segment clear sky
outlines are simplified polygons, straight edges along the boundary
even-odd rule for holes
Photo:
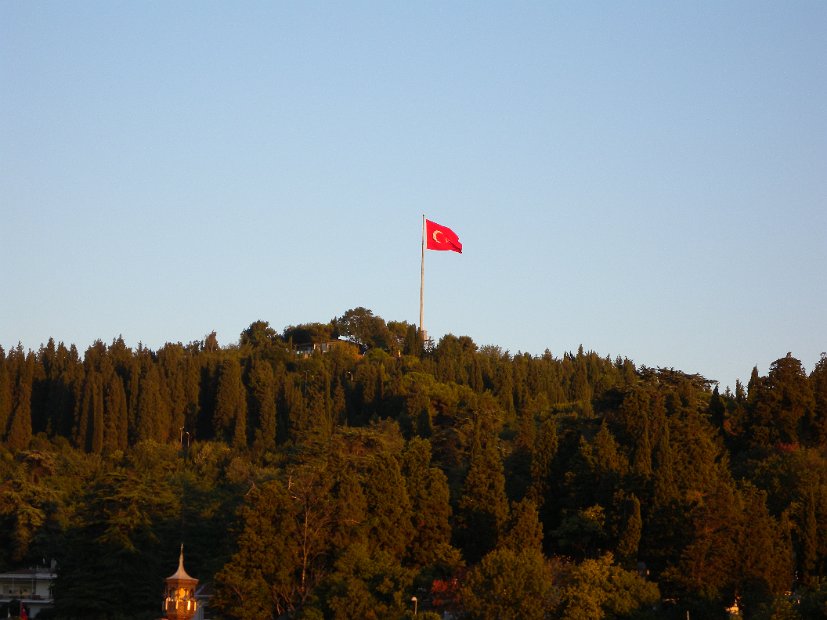
[[[0,346],[37,348],[51,337],[84,350],[95,340],[123,336],[129,346],[198,341],[215,329],[221,344],[232,344],[249,324],[261,318],[280,332],[287,325],[326,320],[361,305],[388,320],[418,321],[421,214],[458,232],[465,253],[429,252],[426,256],[425,326],[436,339],[449,332],[516,352],[563,354],[578,347],[652,366],[672,367],[730,384],[791,351],[811,371],[827,340],[827,1],[578,2],[166,2],[1,0],[0,13]]]

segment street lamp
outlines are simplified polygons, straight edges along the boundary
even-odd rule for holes
[[[416,596],[412,596],[411,599],[412,604],[413,602],[414,610],[414,617],[416,617],[417,613],[418,604],[418,600]]]

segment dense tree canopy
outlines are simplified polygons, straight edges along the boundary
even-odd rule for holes
[[[98,341],[84,351],[51,340],[37,351],[0,349],[0,570],[56,559],[55,616],[69,620],[155,619],[165,576],[173,572],[181,541],[187,546],[187,571],[213,586],[213,618],[408,618],[416,604],[419,616],[449,611],[467,618],[545,618],[720,617],[736,599],[747,618],[815,618],[827,598],[827,360],[826,356],[809,373],[790,353],[776,360],[765,377],[754,370],[747,386],[720,393],[714,382],[672,369],[637,368],[630,359],[601,357],[594,352],[515,354],[450,334],[423,350],[414,325],[386,320],[359,306],[326,323],[308,323],[277,330],[256,320],[230,345],[221,347],[213,332],[199,342],[168,344],[157,351]],[[100,575],[117,576],[102,586]]]

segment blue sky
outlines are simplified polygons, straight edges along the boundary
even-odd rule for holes
[[[254,320],[266,320],[278,330],[298,322],[324,321],[360,305],[389,320],[418,321],[421,218],[423,214],[459,233],[465,254],[430,252],[426,255],[425,326],[436,339],[449,332],[510,350],[561,355],[578,347],[707,376],[729,386],[791,351],[810,371],[827,345],[827,6],[824,2],[183,2],[5,2],[0,3],[0,236],[0,345],[36,348],[50,337],[84,348],[122,335],[129,345],[199,340],[212,330],[228,345]]]

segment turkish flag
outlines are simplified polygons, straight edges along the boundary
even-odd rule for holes
[[[451,251],[462,253],[462,244],[460,243],[458,235],[449,228],[426,219],[425,221],[426,227],[426,248],[430,250]]]

